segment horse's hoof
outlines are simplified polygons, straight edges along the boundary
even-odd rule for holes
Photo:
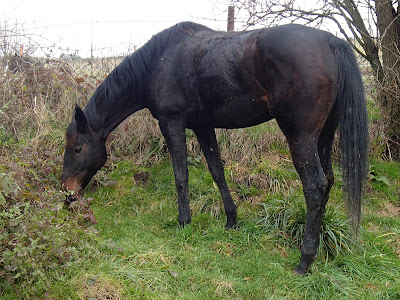
[[[236,210],[233,214],[227,213],[227,222],[225,226],[226,229],[237,229],[238,227],[236,217]]]
[[[239,227],[237,223],[235,222],[236,223],[231,223],[227,222],[225,226],[225,229],[228,230],[232,230],[239,229]]]
[[[307,273],[307,271],[305,271],[297,267],[293,270],[293,274],[294,273],[297,275],[306,275]]]
[[[191,218],[189,218],[189,219],[185,221],[179,220],[179,226],[183,228],[187,225],[189,225],[191,222]]]
[[[306,267],[300,263],[293,271],[295,274],[300,275],[306,275],[310,273],[309,269],[310,268]]]

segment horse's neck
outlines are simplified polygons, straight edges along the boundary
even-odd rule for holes
[[[145,104],[140,102],[145,101],[142,92],[146,87],[147,83],[148,73],[152,66],[152,62],[156,60],[172,40],[181,36],[176,34],[174,26],[171,35],[170,29],[159,34],[138,50],[123,60],[120,65],[115,68],[96,91],[90,100],[85,110],[89,123],[94,130],[104,132],[103,135],[107,135],[125,119],[131,114],[145,107]]]
[[[93,109],[89,105],[85,111],[86,116],[87,115],[88,122],[93,130],[97,132],[105,138],[122,122],[129,116],[135,112],[143,108],[143,105],[137,101],[135,97],[130,94],[126,93],[119,97],[119,99],[109,99],[113,101],[111,101],[107,104],[97,105],[95,104]]]
[[[130,115],[135,112],[143,108],[141,93],[138,89],[144,86],[144,82],[135,82],[137,78],[141,78],[141,74],[135,74],[143,69],[135,68],[126,60],[113,70],[112,72],[94,93],[85,109],[85,114],[92,129],[98,132],[105,137]]]

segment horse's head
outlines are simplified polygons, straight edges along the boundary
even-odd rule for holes
[[[81,192],[87,185],[91,179],[95,174],[106,162],[107,154],[105,143],[105,139],[100,136],[100,134],[92,130],[88,124],[84,113],[77,105],[75,109],[74,117],[67,130],[66,135],[66,143],[63,168],[62,181],[63,189],[73,192],[73,195],[68,198],[67,201],[75,200],[79,196]]]

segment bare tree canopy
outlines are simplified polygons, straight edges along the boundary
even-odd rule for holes
[[[350,43],[358,54],[370,63],[378,87],[375,96],[387,119],[387,128],[386,132],[389,140],[390,149],[395,157],[400,158],[400,19],[400,9],[398,0],[317,0],[313,3],[302,0],[234,0],[232,4],[236,6],[238,14],[245,17],[246,28],[277,25],[290,22],[302,23],[315,27],[320,27],[335,32],[339,31],[344,38]]]

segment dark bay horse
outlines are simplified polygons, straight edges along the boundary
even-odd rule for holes
[[[183,22],[154,35],[145,45],[122,61],[96,90],[83,111],[77,106],[71,123],[66,131],[66,145],[62,181],[64,188],[74,191],[74,195],[78,195],[105,162],[107,157],[105,142],[111,131],[127,117],[140,109],[147,108],[158,121],[171,155],[177,192],[180,224],[187,224],[191,222],[188,194],[188,172],[185,128],[190,128],[195,132],[213,178],[219,188],[224,204],[227,217],[226,228],[234,227],[236,223],[236,207],[227,186],[214,128],[238,128],[252,126],[275,118],[287,139],[295,168],[300,176],[307,205],[307,215],[300,262],[295,271],[299,273],[306,273],[317,252],[320,228],[325,208],[334,179],[331,163],[332,146],[335,130],[339,126],[344,188],[347,196],[350,220],[356,229],[360,220],[362,188],[366,170],[368,143],[367,114],[362,80],[355,56],[347,43],[326,32],[298,25],[289,25],[244,32],[217,32],[198,24]]]

